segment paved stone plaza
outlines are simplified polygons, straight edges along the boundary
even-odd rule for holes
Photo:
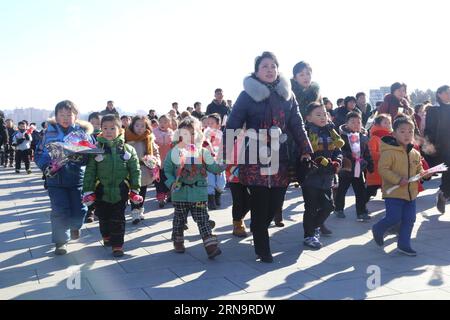
[[[186,254],[173,253],[171,239],[172,205],[158,210],[153,187],[149,190],[146,205],[146,221],[133,227],[128,214],[125,245],[126,255],[119,259],[113,258],[110,250],[102,246],[97,222],[83,226],[81,240],[70,242],[68,255],[60,257],[54,255],[51,242],[50,210],[48,197],[37,169],[31,175],[15,174],[13,170],[0,168],[0,299],[130,299],[134,300],[159,299],[296,299],[300,300],[319,299],[450,299],[450,212],[441,216],[435,208],[435,194],[440,181],[436,179],[426,184],[427,190],[419,197],[417,220],[413,233],[412,247],[418,251],[418,257],[402,256],[396,252],[396,237],[388,236],[384,250],[375,245],[371,237],[370,227],[384,215],[384,204],[379,196],[368,205],[374,217],[370,223],[356,222],[353,196],[347,196],[347,218],[342,220],[331,216],[326,224],[335,232],[332,237],[323,239],[325,247],[318,252],[304,249],[302,222],[303,204],[299,189],[289,188],[284,208],[285,228],[270,227],[272,249],[276,263],[268,264],[256,263],[251,238],[239,239],[231,236],[231,197],[228,189],[225,195],[223,209],[211,212],[211,216],[217,223],[215,232],[219,237],[223,254],[212,261],[208,260],[195,224],[190,216],[188,220],[189,229],[186,233]],[[380,271],[381,286],[370,286],[376,283],[372,270]]]

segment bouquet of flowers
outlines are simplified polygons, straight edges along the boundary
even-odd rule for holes
[[[197,148],[195,144],[189,144],[184,148],[180,148],[179,151],[180,151],[179,156],[179,165],[180,165],[176,173],[176,180],[174,184],[173,190],[175,191],[179,191],[181,189],[182,185],[180,180],[181,176],[186,164],[191,164],[195,163],[195,161],[197,158],[200,162],[197,163],[201,163],[202,159],[198,159],[201,157],[201,149]]]
[[[160,166],[158,159],[154,156],[150,155],[145,155],[142,160],[145,166],[151,170],[153,178],[157,181],[159,182],[160,180],[160,170],[159,166]]]
[[[439,165],[438,165],[427,170],[410,178],[408,181],[410,183],[418,181],[423,177],[429,175],[436,174],[434,173],[444,172],[448,170],[448,167],[443,163]],[[388,189],[386,192],[388,194],[392,193],[396,189],[400,188],[400,185],[396,185]]]
[[[53,176],[65,165],[70,161],[79,161],[84,154],[103,154],[104,150],[91,143],[89,140],[89,136],[83,131],[74,131],[65,136],[62,142],[51,142],[46,145],[49,155],[51,159],[50,164],[45,171],[44,174],[49,177]]]

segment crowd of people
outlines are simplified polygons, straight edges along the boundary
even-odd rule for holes
[[[432,175],[426,172],[429,167],[441,163],[450,164],[450,149],[448,137],[450,121],[450,86],[439,87],[436,94],[438,105],[433,107],[429,100],[412,107],[408,97],[406,84],[398,82],[391,85],[391,93],[373,107],[368,103],[363,92],[337,100],[337,109],[328,98],[322,96],[319,84],[312,81],[312,67],[303,61],[296,64],[290,79],[279,73],[279,62],[273,53],[265,52],[256,58],[253,72],[244,79],[244,88],[233,105],[229,100],[225,102],[222,88],[214,91],[214,99],[203,113],[201,102],[196,102],[193,107],[181,112],[175,101],[169,112],[158,117],[154,109],[146,116],[121,116],[110,100],[104,110],[90,114],[87,122],[80,120],[78,107],[72,101],[62,101],[55,106],[55,118],[42,124],[43,130],[38,132],[35,125],[22,120],[16,129],[10,119],[0,122],[1,165],[14,166],[19,174],[22,161],[30,174],[30,160],[34,160],[43,173],[51,204],[52,239],[57,255],[67,254],[67,242],[79,238],[82,225],[98,219],[104,246],[111,247],[115,257],[124,255],[125,213],[127,205],[131,205],[132,224],[139,224],[145,217],[144,202],[150,185],[154,185],[159,209],[171,203],[174,209],[172,237],[175,253],[185,253],[184,238],[189,212],[197,225],[208,257],[212,259],[221,254],[220,241],[213,231],[215,224],[208,213],[222,206],[221,196],[227,187],[231,191],[232,199],[231,217],[234,237],[248,237],[244,219],[250,211],[254,248],[257,258],[262,262],[273,262],[270,246],[268,229],[271,223],[283,228],[282,210],[287,189],[291,183],[300,186],[305,205],[303,220],[304,245],[317,251],[323,247],[321,236],[332,236],[333,232],[325,224],[332,212],[338,219],[346,218],[345,201],[348,188],[353,187],[356,205],[356,221],[367,222],[372,218],[366,204],[381,189],[386,208],[386,216],[372,227],[374,240],[380,247],[387,232],[398,232],[398,251],[406,255],[415,256],[410,240],[416,213],[416,199]],[[71,158],[62,168],[53,168],[48,143],[62,141],[69,133],[82,131],[89,135],[89,142],[104,152]],[[450,174],[444,171],[437,199],[437,209],[443,214],[450,195]],[[409,180],[416,175],[420,176],[419,181]]]

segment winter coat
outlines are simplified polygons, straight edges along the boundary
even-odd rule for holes
[[[213,100],[207,107],[206,111],[206,115],[209,115],[214,113],[218,113],[221,117],[221,121],[223,121],[225,116],[228,116],[230,113],[230,108],[227,106],[225,101],[221,101],[223,102],[219,104],[215,101],[217,100]]]
[[[16,147],[16,151],[17,150],[23,151],[31,149],[32,138],[31,134],[30,134],[25,131],[18,130],[15,134],[13,138],[13,142],[12,144]]]
[[[141,173],[141,186],[149,186],[154,182],[155,178],[153,174],[153,170],[148,167],[143,163],[143,159],[146,154],[147,156],[147,147],[144,141],[127,141],[127,144],[134,147],[136,151],[139,160]],[[161,161],[159,152],[158,147],[153,139],[153,144],[152,148],[153,152],[153,156],[157,159],[157,164],[160,168],[161,164]]]
[[[306,119],[307,111],[307,106],[312,102],[320,102],[321,98],[320,93],[320,88],[318,84],[314,82],[312,82],[309,88],[303,88],[295,79],[291,79],[292,90],[296,98],[297,104],[298,102],[300,112],[303,118]]]
[[[402,178],[408,179],[424,171],[423,170],[420,153],[414,149],[413,144],[409,145],[406,149],[398,144],[395,138],[387,136],[382,138],[381,149],[381,154],[378,166],[378,170],[382,178],[382,184],[383,198],[394,198],[409,201],[416,199],[419,187],[419,182],[410,183],[406,186],[400,187],[389,194],[386,193],[388,189],[399,184]]]
[[[4,123],[3,118],[0,118],[0,148],[4,145],[9,145],[9,141],[10,137],[9,136],[8,131]],[[12,137],[11,138],[12,140]]]
[[[138,156],[135,149],[131,146],[125,143],[124,137],[122,134],[112,141],[107,140],[100,135],[97,140],[97,146],[104,149],[105,153],[101,155],[90,155],[86,169],[83,187],[83,192],[95,192],[97,198],[96,200],[114,204],[119,202],[128,200],[128,195],[130,190],[134,190],[138,191],[140,188],[141,175]]]
[[[13,139],[14,136],[16,132],[14,129],[15,128],[7,128],[8,136],[9,139],[8,140],[9,146],[12,147]]]
[[[312,156],[313,161],[322,157],[337,162],[341,165],[342,163],[342,153],[341,148],[344,144],[344,142],[335,130],[333,125],[331,124],[324,127],[319,127],[311,123],[307,123],[306,129],[314,152]],[[313,168],[308,171],[303,182],[302,187],[311,187],[323,190],[329,190],[332,186],[335,174],[335,169],[332,164],[332,162],[328,162],[328,166],[317,165],[317,168]]]
[[[391,136],[391,131],[385,128],[378,125],[373,125],[370,131],[370,138],[368,144],[370,154],[374,163],[374,173],[367,173],[366,178],[367,176],[367,186],[382,186],[382,181],[380,174],[379,176],[378,168],[378,164],[381,152],[381,139],[386,136]]]
[[[248,186],[283,187],[287,187],[289,183],[288,167],[290,160],[289,155],[294,153],[288,149],[288,143],[281,142],[289,135],[295,143],[295,151],[299,155],[312,153],[312,148],[309,142],[299,110],[298,105],[292,93],[290,81],[280,75],[279,80],[271,89],[265,84],[261,82],[254,76],[249,76],[244,79],[244,89],[239,96],[228,119],[226,128],[235,130],[242,129],[246,123],[247,135],[250,132],[267,134],[267,130],[276,126],[281,132],[279,143],[273,145],[274,154],[278,150],[279,161],[268,164],[262,163],[260,158],[260,149],[262,144],[253,139],[246,138],[246,147],[245,154],[246,164],[240,165],[239,174],[241,183]],[[226,133],[223,144],[226,148]],[[261,154],[267,155],[264,149]],[[270,141],[266,145],[270,149]],[[257,150],[255,154],[253,149]]]
[[[399,108],[404,108],[404,113],[413,112],[413,110],[411,109],[407,100],[403,98],[401,101],[396,98],[394,94],[389,94],[385,96],[383,103],[379,108],[378,110],[378,114],[383,114],[381,113],[390,114],[393,122],[399,111]]]
[[[427,140],[433,145],[436,150],[435,156],[438,156],[450,166],[450,141],[449,137],[450,119],[450,105],[442,104],[440,106],[432,107],[427,110],[426,117],[426,123],[425,127],[424,134]]]
[[[153,129],[153,133],[155,137],[155,143],[158,144],[161,163],[164,163],[166,156],[170,150],[172,146],[173,135],[174,133],[172,129],[168,129],[167,131],[163,131],[159,128]]]
[[[63,142],[64,137],[71,132],[81,130],[85,132],[89,135],[93,133],[93,126],[88,122],[77,119],[76,123],[65,130],[53,119],[48,121],[48,127],[45,131],[43,136],[36,148],[35,157],[35,161],[38,167],[43,171],[49,166],[51,160],[46,145],[51,142]],[[52,177],[47,177],[46,179],[48,187],[80,187],[83,183],[84,172],[87,161],[87,156],[81,161],[70,161],[63,167]]]
[[[354,177],[355,171],[356,160],[353,155],[349,139],[349,134],[352,133],[347,127],[346,125],[341,126],[339,131],[341,136],[345,143],[344,147],[342,148],[343,156],[343,164],[341,169],[338,176],[350,177]],[[360,163],[361,172],[360,176],[362,176],[364,171],[367,170],[370,172],[374,172],[374,166],[372,158],[369,151],[368,142],[368,137],[364,129],[361,130],[363,131],[359,133],[360,145],[360,154],[361,158]]]
[[[208,200],[208,190],[207,172],[217,174],[223,171],[223,169],[214,159],[209,151],[205,148],[201,148],[201,159],[194,163],[195,164],[187,163],[181,169],[180,159],[180,150],[178,146],[175,146],[170,152],[169,156],[167,156],[164,162],[164,172],[167,179],[165,182],[166,186],[170,189],[177,179],[177,174],[181,170],[181,174],[178,180],[180,186],[179,190],[174,190],[171,194],[171,198],[173,202],[204,202]]]
[[[110,114],[112,114],[116,116],[118,119],[119,115],[119,112],[114,108],[111,110],[110,110],[107,108],[106,108],[100,112],[100,115],[103,116]]]
[[[194,110],[192,113],[192,116],[198,119],[199,120],[201,120],[205,115],[205,113],[203,112],[198,112]]]

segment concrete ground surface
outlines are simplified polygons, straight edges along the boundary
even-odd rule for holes
[[[184,300],[225,299],[229,300],[288,299],[302,300],[325,299],[450,299],[450,212],[442,215],[435,209],[435,195],[440,181],[439,177],[425,184],[428,189],[419,196],[417,219],[413,232],[412,247],[418,251],[418,257],[407,257],[396,252],[396,236],[387,236],[384,249],[376,246],[371,237],[371,226],[384,216],[384,203],[379,195],[367,205],[373,217],[369,223],[356,222],[353,192],[346,197],[346,219],[339,219],[331,215],[326,224],[333,232],[332,237],[322,239],[325,247],[315,252],[304,247],[302,221],[304,207],[300,189],[289,188],[284,206],[284,228],[272,226],[270,230],[274,263],[266,264],[256,261],[251,236],[243,239],[232,236],[231,197],[229,190],[224,193],[222,209],[210,212],[211,217],[217,223],[214,233],[218,235],[223,253],[214,260],[208,260],[196,226],[191,217],[188,218],[189,229],[185,232],[187,249],[185,254],[175,254],[170,240],[173,214],[173,207],[169,204],[163,209],[158,209],[154,188],[149,189],[145,205],[146,219],[137,226],[132,225],[128,207],[124,258],[113,258],[109,248],[103,248],[97,222],[84,225],[80,239],[69,243],[69,254],[55,257],[51,241],[50,204],[39,170],[33,166],[33,175],[16,174],[12,168],[0,168],[0,299],[79,299]],[[246,221],[247,228],[250,223],[248,214]]]

